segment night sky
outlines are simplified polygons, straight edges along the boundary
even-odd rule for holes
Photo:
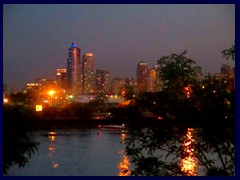
[[[32,5],[28,4],[18,5],[4,5],[3,6],[3,82],[7,84],[9,89],[20,90],[29,82],[34,82],[38,77],[55,79],[56,68],[66,68],[68,53],[68,49],[74,40],[81,49],[82,54],[90,52],[94,53],[95,59],[95,69],[104,69],[109,70],[111,79],[115,77],[125,78],[126,77],[132,77],[136,78],[136,70],[138,61],[146,61],[151,69],[153,65],[155,65],[160,57],[169,55],[172,53],[180,53],[187,49],[187,57],[194,59],[198,65],[202,67],[204,73],[210,72],[213,73],[219,72],[222,64],[234,65],[233,61],[227,61],[222,58],[221,51],[229,48],[234,44],[235,38],[235,5],[220,5],[216,4],[210,5],[164,5],[166,4],[142,5],[69,5],[65,4],[61,5]]]

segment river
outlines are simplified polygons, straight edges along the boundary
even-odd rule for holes
[[[29,161],[24,168],[19,168],[15,165],[10,168],[8,175],[17,176],[117,176],[121,174],[121,168],[119,167],[126,160],[124,152],[124,145],[120,143],[124,137],[120,130],[115,130],[107,131],[98,129],[94,129],[90,129],[62,130],[40,131],[34,132],[33,135],[36,141],[40,142],[38,150],[29,160]],[[52,133],[52,136],[44,136],[48,133]]]
[[[16,165],[12,166],[8,171],[7,175],[14,176],[125,176],[130,175],[132,166],[133,166],[130,162],[129,158],[126,154],[125,150],[125,146],[122,142],[129,134],[121,130],[103,130],[99,128],[81,128],[83,129],[53,130],[46,131],[48,130],[35,131],[33,134],[33,138],[40,143],[38,151],[34,153],[27,164],[22,168],[20,168]],[[202,175],[201,170],[202,166],[198,166],[197,161],[194,156],[194,148],[189,148],[194,141],[193,134],[193,129],[189,127],[183,143],[183,147],[186,155],[184,159],[180,159],[179,162],[182,165],[181,170],[190,175]]]

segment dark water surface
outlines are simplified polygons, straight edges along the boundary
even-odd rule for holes
[[[133,166],[130,162],[129,158],[126,154],[125,150],[125,146],[122,142],[131,135],[128,132],[120,130],[104,130],[96,128],[84,128],[82,129],[54,130],[46,131],[48,130],[35,131],[33,134],[33,138],[39,143],[38,152],[35,152],[29,160],[25,167],[21,168],[15,165],[10,168],[7,175],[14,176],[116,176],[129,175]],[[186,133],[183,137],[183,142],[182,144],[185,155],[185,159],[178,158],[177,164],[180,164],[181,170],[185,172],[188,175],[204,175],[203,167],[198,165],[198,160],[194,157],[195,149],[190,145],[193,144],[195,139],[193,135],[194,129],[192,128],[188,128]],[[213,152],[205,154],[208,159],[215,159],[216,167],[221,167],[221,163],[216,153]],[[166,152],[162,151],[156,151],[165,157]],[[172,161],[171,155],[167,161]]]
[[[118,176],[121,171],[120,167],[119,167],[124,159],[124,145],[120,143],[125,134],[122,134],[120,130],[111,130],[105,131],[98,129],[82,129],[74,130],[41,131],[34,132],[34,139],[40,143],[38,150],[29,160],[29,161],[24,168],[18,168],[18,166],[12,166],[9,170],[8,175],[17,176],[106,176]],[[52,134],[49,136],[46,134]]]

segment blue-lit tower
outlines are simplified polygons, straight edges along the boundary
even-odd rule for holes
[[[81,53],[80,48],[78,48],[76,43],[72,42],[71,47],[69,49],[67,63],[67,88],[68,92],[76,96],[82,94],[83,92],[83,77],[82,68],[81,57]]]

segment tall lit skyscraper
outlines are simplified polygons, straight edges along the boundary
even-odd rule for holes
[[[137,86],[138,92],[147,92],[148,90],[148,73],[149,75],[148,68],[148,64],[146,62],[142,62],[142,61],[138,63],[137,70]]]
[[[106,70],[96,70],[96,93],[101,93],[99,92],[108,93],[109,91],[109,72]]]
[[[94,58],[93,53],[87,53],[83,55],[82,63],[83,67],[83,94],[90,94],[94,93]]]
[[[148,91],[151,92],[157,92],[161,91],[163,86],[159,73],[160,70],[159,65],[155,65],[149,72],[149,82]]]
[[[76,43],[72,42],[71,47],[69,49],[67,63],[67,90],[74,95],[78,95],[83,93],[83,75],[82,70],[81,55],[80,48],[78,48]]]
[[[56,72],[56,79],[57,83],[59,86],[60,87],[63,89],[66,89],[67,77],[67,69],[63,68],[61,69],[57,69]]]

